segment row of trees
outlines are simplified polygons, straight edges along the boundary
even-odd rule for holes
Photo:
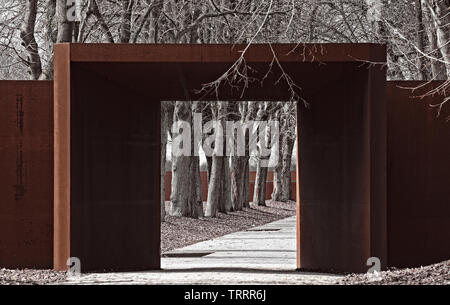
[[[245,43],[312,43],[344,42],[351,43],[380,42],[388,45],[388,79],[443,80],[430,94],[447,90],[449,86],[450,66],[450,0],[323,0],[210,0],[204,1],[170,0],[78,0],[77,20],[70,19],[70,0],[0,0],[0,79],[52,79],[53,44],[61,42],[96,43]],[[173,181],[170,215],[197,217],[202,215],[215,216],[219,212],[238,210],[248,206],[249,151],[245,156],[226,157],[213,155],[207,158],[208,170],[208,199],[206,211],[201,208],[201,187],[198,156],[172,156]],[[286,74],[281,80],[287,83],[292,92],[290,103],[246,102],[231,103],[225,102],[166,102],[162,103],[161,160],[164,169],[166,142],[175,136],[169,128],[176,120],[191,121],[195,113],[202,113],[204,120],[215,119],[221,121],[232,120],[244,122],[252,120],[279,120],[281,129],[280,162],[274,169],[274,200],[288,200],[290,196],[290,162],[295,139],[296,111],[294,105],[300,100],[294,85]],[[265,185],[267,168],[260,166],[261,159],[256,155],[257,174],[254,200],[255,204],[264,204]],[[247,70],[242,60],[230,68],[220,79],[210,81],[212,87],[223,81],[239,82]],[[439,113],[450,99],[444,97],[437,107]],[[161,188],[164,195],[164,178]]]
[[[290,102],[197,102],[184,102],[163,102],[161,140],[161,190],[162,217],[164,216],[165,178],[166,148],[169,139],[175,139],[183,132],[183,128],[172,127],[173,122],[181,121],[185,122],[191,126],[195,126],[193,116],[198,113],[202,113],[203,127],[207,121],[213,120],[220,124],[219,130],[215,128],[202,135],[204,141],[213,136],[212,146],[220,144],[221,153],[206,154],[208,185],[202,186],[200,177],[199,152],[200,146],[194,142],[194,136],[189,143],[191,155],[177,154],[172,154],[171,160],[172,180],[170,216],[179,216],[195,217],[204,216],[216,216],[218,212],[237,211],[249,206],[249,182],[250,158],[254,161],[256,169],[256,177],[253,200],[256,205],[265,205],[266,197],[266,177],[269,169],[266,165],[271,157],[278,161],[272,168],[274,172],[274,189],[271,200],[282,201],[287,201],[291,199],[291,165],[296,132],[296,102]],[[227,134],[228,130],[226,126],[226,121],[239,122],[242,126],[252,121],[262,121],[267,122],[267,126],[261,126],[259,131],[248,128],[243,130],[244,146],[245,154],[237,155],[238,135],[238,130],[232,130],[233,134]],[[279,123],[276,138],[279,145],[272,145],[271,141],[274,137],[275,130],[271,129],[270,121]],[[234,155],[227,154],[227,137],[233,137]],[[202,187],[208,187],[206,210],[203,214]],[[176,149],[182,150],[186,143],[172,141],[172,152]],[[256,149],[252,154],[251,143],[255,143]],[[263,148],[271,153],[262,153]]]

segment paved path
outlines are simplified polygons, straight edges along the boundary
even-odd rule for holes
[[[230,234],[211,240],[203,242],[165,253],[161,260],[161,266],[163,270],[159,271],[116,273],[100,273],[83,275],[69,279],[67,283],[74,284],[291,284],[331,284],[340,278],[335,275],[296,272],[296,255],[295,216],[285,219],[243,231]]]

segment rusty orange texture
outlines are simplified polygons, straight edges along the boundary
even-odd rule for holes
[[[435,88],[441,86],[442,82],[393,81],[387,83],[388,109],[387,108],[388,126],[387,142],[388,146],[387,182],[388,188],[388,234],[389,266],[401,267],[421,266],[446,260],[450,258],[450,178],[448,174],[450,170],[450,124],[448,120],[450,113],[450,108],[444,108],[438,117],[437,109],[429,106],[440,104],[450,92],[423,96]]]
[[[22,82],[0,81],[1,124],[0,135],[0,163],[2,182],[0,186],[0,266],[13,268],[26,267],[66,269],[66,260],[72,256],[80,257],[84,271],[159,269],[160,263],[159,175],[160,139],[159,113],[161,101],[209,98],[195,91],[218,77],[238,59],[245,45],[108,45],[62,44],[55,47],[55,82]],[[298,104],[297,175],[297,265],[298,269],[367,271],[366,258],[378,256],[383,266],[410,267],[428,264],[450,258],[450,221],[448,177],[450,170],[450,123],[445,122],[445,113],[439,119],[429,106],[442,100],[441,94],[418,99],[418,93],[403,88],[424,84],[416,82],[386,82],[385,68],[378,66],[368,68],[362,62],[385,62],[385,46],[370,44],[314,44],[310,45],[252,45],[247,52],[244,60],[254,69],[255,77],[263,77],[275,53],[285,71],[302,87],[301,96],[311,104],[310,109]],[[285,84],[274,85],[281,72],[276,66],[264,83],[251,83],[243,95],[226,85],[219,87],[220,100],[288,100],[290,95]],[[439,84],[435,82],[423,87],[422,93]]]
[[[53,81],[0,81],[0,201],[0,267],[13,268],[52,268],[53,264],[53,116]]]

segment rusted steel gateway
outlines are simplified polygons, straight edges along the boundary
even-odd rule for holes
[[[193,100],[203,98],[193,90],[217,78],[237,60],[245,46],[215,45],[126,45],[62,44],[55,47],[55,83],[0,81],[0,165],[2,181],[0,185],[0,266],[12,268],[27,267],[65,269],[68,257],[80,257],[84,271],[159,269],[160,265],[159,161],[160,153],[160,102],[166,100]],[[369,67],[361,62],[386,62],[385,47],[373,44],[327,44],[323,45],[252,45],[245,54],[245,62],[264,77],[275,52],[285,72],[302,87],[302,97],[310,103],[310,108],[298,106],[297,233],[297,268],[329,270],[365,271],[367,258],[378,256],[384,266],[417,266],[450,258],[450,190],[448,186],[450,167],[450,125],[427,106],[443,97],[435,96],[418,101],[411,92],[399,87],[418,86],[413,82],[386,82],[384,66]],[[263,85],[251,83],[243,96],[225,85],[219,88],[220,100],[289,100],[287,86],[274,84],[282,71],[275,66]]]

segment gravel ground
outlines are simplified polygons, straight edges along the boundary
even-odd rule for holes
[[[41,285],[55,283],[63,281],[66,279],[66,272],[58,272],[51,270],[36,270],[30,269],[18,270],[0,269],[0,285]]]
[[[211,239],[235,232],[244,230],[252,227],[261,225],[281,219],[295,215],[296,203],[293,201],[287,203],[266,201],[266,207],[251,205],[251,207],[238,212],[231,212],[227,214],[219,213],[217,218],[192,219],[192,218],[166,216],[165,221],[161,227],[161,249],[162,253],[203,241]],[[169,211],[170,202],[166,202],[166,211]]]
[[[374,274],[351,274],[343,278],[338,284],[345,285],[450,285],[450,260],[440,263],[418,268],[395,269]]]

